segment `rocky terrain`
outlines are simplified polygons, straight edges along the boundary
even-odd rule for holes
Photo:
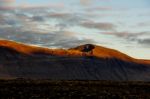
[[[107,80],[128,81],[150,81],[150,62],[149,60],[145,60],[135,59],[120,52],[115,50],[103,47],[90,44],[82,45],[74,48],[66,49],[52,49],[33,46],[31,46],[15,42],[14,41],[0,40],[0,78],[3,79],[25,78],[32,79],[41,79],[62,80]]]

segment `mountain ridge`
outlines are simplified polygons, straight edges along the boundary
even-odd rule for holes
[[[25,44],[14,42],[15,41],[0,40],[0,79],[13,79],[17,78],[34,79],[41,79],[62,80],[107,80],[128,81],[150,81],[150,66],[149,61],[135,59],[115,50],[112,50],[107,48],[89,44],[82,45],[74,48],[66,49],[52,49],[33,46],[30,46]],[[120,56],[115,56],[118,55]]]
[[[115,58],[120,59],[125,61],[136,62],[134,63],[150,64],[150,60],[140,59],[136,59],[121,52],[117,50],[113,49],[100,46],[99,46],[92,44],[86,44],[78,46],[73,48],[65,49],[53,49],[42,47],[34,46],[21,43],[13,41],[5,40],[0,40],[0,47],[5,47],[16,50],[18,52],[30,55],[36,53],[46,54],[62,56],[79,56],[77,57],[86,56],[92,56],[100,58]],[[93,51],[92,54],[90,54],[87,52],[82,51],[82,50],[85,46],[89,45],[90,45],[94,47],[91,51]]]

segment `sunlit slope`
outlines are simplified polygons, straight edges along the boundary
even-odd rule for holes
[[[77,50],[81,52],[85,52],[83,50],[85,46],[91,46],[92,50],[91,48],[92,54],[90,54],[90,55],[101,58],[114,58],[125,61],[138,63],[145,64],[150,64],[150,60],[137,59],[133,58],[132,57],[125,54],[116,50],[100,46],[90,44],[87,44],[83,45],[77,47],[69,49],[72,50]]]
[[[118,51],[111,49],[89,44],[83,45],[73,48],[66,50],[68,49],[51,49],[33,46],[26,45],[24,44],[11,41],[4,40],[0,40],[0,78],[21,78],[42,79],[46,79],[67,80],[135,80],[150,81],[150,69],[149,60],[143,60],[135,59],[124,54]]]

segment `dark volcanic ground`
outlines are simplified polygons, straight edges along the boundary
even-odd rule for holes
[[[0,98],[3,99],[150,99],[150,83],[146,82],[126,82],[106,81],[60,81],[40,80],[29,80],[20,79],[16,80],[0,80]]]

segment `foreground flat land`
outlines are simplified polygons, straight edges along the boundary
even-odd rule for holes
[[[30,80],[18,79],[16,80],[0,80],[0,99],[150,99],[150,83],[148,82],[127,82],[107,81],[61,81],[41,80]]]

